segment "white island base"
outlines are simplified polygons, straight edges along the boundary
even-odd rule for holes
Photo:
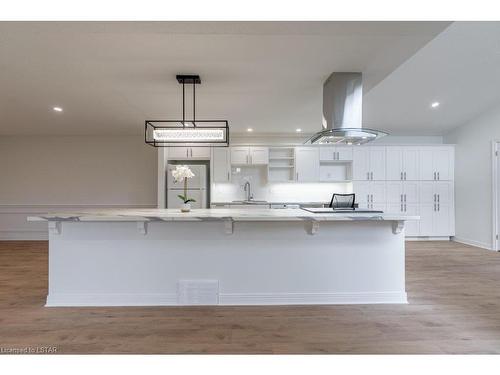
[[[234,211],[225,215],[219,209],[203,215],[196,211],[189,214],[175,214],[169,210],[158,210],[164,214],[118,215],[77,214],[69,216],[56,215],[29,219],[49,221],[49,290],[46,306],[102,306],[241,305],[340,304],[406,303],[405,274],[404,218],[356,216],[343,214],[326,216],[316,215],[299,210],[281,210],[289,212],[270,217],[272,210],[250,210],[248,214],[236,216]]]

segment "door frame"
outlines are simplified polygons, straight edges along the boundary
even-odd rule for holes
[[[497,238],[498,230],[498,225],[500,221],[499,215],[500,211],[498,206],[500,199],[498,192],[500,175],[499,177],[498,171],[500,151],[500,139],[496,139],[492,141],[491,153],[492,163],[492,244],[491,249],[495,251],[500,251],[500,242]],[[497,156],[496,152],[499,152],[499,155]]]

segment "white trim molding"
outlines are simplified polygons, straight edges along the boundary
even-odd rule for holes
[[[494,250],[491,244],[486,243],[478,241],[467,239],[460,237],[454,236],[456,237],[452,237],[452,241],[464,244],[489,250]]]
[[[242,293],[219,293],[219,305],[289,305],[320,304],[331,305],[356,304],[408,304],[406,292],[366,292],[364,293]],[[47,295],[46,307],[91,306],[180,306],[176,293],[140,294],[66,294],[59,293]]]
[[[498,222],[499,218],[498,205],[499,202],[498,189],[499,188],[498,183],[499,176],[498,175],[498,156],[497,154],[500,150],[500,140],[492,140],[491,154],[492,160],[492,224],[492,242],[489,250],[500,251],[499,240],[497,237],[498,233]]]

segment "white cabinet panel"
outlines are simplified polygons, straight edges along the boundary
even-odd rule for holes
[[[420,228],[419,221],[417,220],[409,220],[405,222],[405,235],[408,236],[419,236],[420,232]],[[417,204],[405,204],[404,207],[404,213],[408,215],[412,215],[417,216],[419,215],[419,205]]]
[[[353,147],[353,180],[380,180],[382,181],[386,179],[386,160],[385,147],[376,146],[372,147]]]
[[[330,161],[334,160],[335,155],[335,147],[333,146],[320,146],[319,149],[319,157],[321,161]]]
[[[336,153],[337,160],[342,161],[352,161],[353,159],[353,147],[347,146],[337,146],[335,150],[337,154]]]
[[[424,204],[420,204],[420,214],[419,212],[420,220],[419,224],[420,226],[419,236],[433,236],[433,225],[434,209],[434,205],[426,203]]]
[[[453,147],[448,146],[446,147],[426,147],[421,149],[419,154],[420,174],[420,180],[437,181],[453,180],[454,168],[454,151]]]
[[[437,180],[441,180],[443,181],[451,179],[452,167],[453,149],[448,147],[449,148],[438,148],[434,150],[433,155],[434,168],[437,173]]]
[[[403,180],[408,181],[419,181],[419,149],[415,147],[404,147],[401,154],[402,160],[402,166]]]
[[[451,204],[446,204],[438,203],[436,211],[434,212],[433,221],[433,236],[449,236],[451,231],[451,222],[450,218],[451,210]]]
[[[231,147],[231,164],[236,165],[241,165],[248,164],[249,162],[249,147],[245,146],[238,146],[236,147]]]
[[[168,147],[168,160],[178,160],[197,159],[201,159],[206,160],[210,159],[210,147]]]
[[[370,155],[368,147],[353,147],[353,180],[361,181],[370,179],[370,165],[369,161]]]
[[[386,190],[387,202],[392,204],[396,204],[403,203],[403,186],[401,182],[397,181],[386,182]]]
[[[371,198],[370,196],[371,203],[385,203],[386,201],[386,189],[385,182],[371,182],[369,188],[371,196]]]
[[[173,160],[180,159],[180,160],[187,159],[189,158],[188,149],[187,147],[169,147],[168,150],[168,158],[169,160]]]
[[[370,171],[371,175],[370,176],[372,180],[385,180],[386,178],[386,147],[369,147],[369,155]]]
[[[190,147],[189,150],[189,154],[190,158],[195,159],[210,159],[210,147]]]
[[[250,153],[250,164],[257,165],[267,165],[269,162],[269,149],[266,147],[250,147],[249,151]]]
[[[229,152],[228,148],[217,147],[213,149],[212,166],[213,182],[230,182],[230,167]]]
[[[402,183],[403,191],[403,199],[404,203],[419,203],[420,198],[419,193],[420,187],[420,183],[417,181],[405,181]]]
[[[392,181],[398,181],[403,180],[403,168],[402,147],[390,146],[386,148],[386,179]]]
[[[236,165],[267,165],[269,162],[269,147],[256,147],[240,146],[231,147],[231,164]]]
[[[316,147],[296,147],[295,154],[296,180],[303,182],[315,182],[319,181],[319,149]]]

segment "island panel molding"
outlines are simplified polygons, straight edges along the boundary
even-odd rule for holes
[[[179,305],[177,284],[182,280],[201,281],[211,280],[219,285],[216,301],[221,305],[388,303],[406,303],[405,278],[405,253],[404,230],[395,232],[401,221],[419,218],[414,216],[374,214],[314,214],[295,209],[283,210],[206,209],[181,215],[177,210],[117,210],[98,212],[53,214],[29,218],[60,226],[60,233],[49,232],[49,291],[46,306],[110,306]],[[322,228],[313,235],[310,234],[310,228],[319,224]],[[139,230],[141,221],[145,226],[146,235]],[[228,235],[228,225],[234,226],[233,234]]]

